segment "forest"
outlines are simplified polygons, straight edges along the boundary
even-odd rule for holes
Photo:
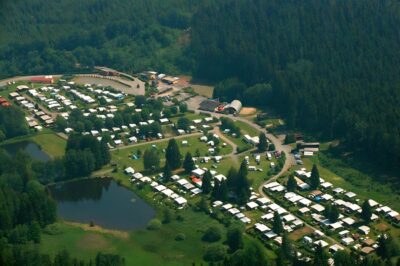
[[[397,169],[400,165],[400,113],[399,103],[400,97],[400,51],[397,46],[400,41],[400,2],[391,0],[349,1],[323,1],[319,0],[291,1],[270,0],[266,1],[252,0],[248,1],[221,1],[200,9],[192,18],[191,48],[195,61],[194,76],[219,82],[213,95],[228,101],[238,97],[247,104],[273,108],[283,115],[291,128],[298,128],[314,133],[321,132],[323,137],[341,139],[347,148],[364,155],[369,161],[379,165],[384,169]]]
[[[118,0],[114,1],[96,0],[83,1],[71,0],[45,2],[41,0],[33,0],[28,2],[6,0],[1,2],[0,15],[2,26],[0,30],[0,76],[4,77],[23,74],[87,72],[95,65],[105,65],[132,73],[150,69],[175,74],[192,74],[195,79],[216,83],[215,96],[225,100],[240,98],[245,104],[263,107],[271,107],[284,116],[290,128],[307,131],[326,139],[340,139],[347,151],[351,150],[386,170],[396,171],[400,165],[400,68],[400,51],[398,47],[400,40],[400,2],[395,0],[342,1],[330,0],[281,1],[277,0],[229,0],[225,1],[205,0],[201,1],[187,0]]]

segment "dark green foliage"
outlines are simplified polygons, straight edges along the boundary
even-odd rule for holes
[[[259,266],[265,266],[269,265],[267,258],[261,245],[257,243],[252,242],[247,244],[246,245],[243,250],[238,250],[234,253],[232,255],[229,259],[228,263],[223,265],[238,266],[254,265]]]
[[[273,229],[272,227],[273,231],[277,234],[280,234],[284,232],[283,225],[281,218],[281,217],[278,212],[276,212],[274,213],[273,222]]]
[[[238,137],[241,134],[240,127],[237,126],[232,119],[226,117],[222,117],[220,118],[221,124],[220,128],[223,130],[228,129],[229,129],[232,134],[236,134]]]
[[[282,254],[286,260],[291,261],[294,257],[296,255],[295,252],[295,248],[292,242],[289,238],[287,233],[284,233],[282,237],[282,241],[281,250]]]
[[[171,222],[173,219],[173,212],[167,207],[163,209],[163,218],[162,222],[163,224],[167,224]]]
[[[296,190],[297,186],[297,182],[294,176],[292,175],[291,174],[288,178],[287,185],[287,191],[292,192],[294,192]]]
[[[184,163],[183,161],[183,166],[185,170],[186,173],[188,174],[193,170],[195,169],[195,164],[193,160],[192,156],[190,152],[187,152],[185,156]]]
[[[265,133],[261,132],[259,135],[259,142],[257,146],[259,152],[263,152],[267,150],[267,139]]]
[[[175,139],[170,139],[168,143],[168,146],[166,150],[166,159],[169,165],[173,170],[177,169],[181,167],[181,157],[182,157],[180,153],[179,148]]]
[[[238,250],[238,249],[242,249],[244,244],[243,243],[243,232],[241,228],[237,227],[233,227],[229,229],[227,233],[227,238],[226,242],[229,247],[230,252],[234,252]]]
[[[324,212],[324,216],[332,223],[334,223],[338,221],[339,215],[339,211],[337,206],[335,205],[327,205],[325,208]]]
[[[218,244],[214,244],[216,245],[211,245],[207,247],[205,252],[204,259],[206,261],[211,262],[215,262],[223,260],[226,255],[226,247],[222,245]]]
[[[178,129],[182,129],[186,131],[188,130],[190,125],[191,125],[191,121],[185,117],[180,117],[177,122],[177,127]]]
[[[146,149],[143,156],[143,160],[144,168],[147,170],[153,171],[159,168],[160,166],[160,158],[158,153],[157,150],[150,148],[151,149]],[[171,176],[167,177],[168,178]]]
[[[329,257],[326,251],[319,245],[317,245],[315,249],[314,255],[313,266],[329,266],[328,261]]]
[[[213,190],[211,196],[213,200],[227,201],[226,200],[228,199],[228,190],[227,181],[225,180],[223,180],[220,182],[216,179],[215,178]]]
[[[108,265],[117,266],[121,266],[125,265],[125,261],[124,260],[121,256],[112,254],[106,254],[99,252],[101,253],[98,253],[95,259],[95,265],[98,266],[110,266]]]
[[[202,179],[202,187],[201,187],[203,195],[204,194],[209,194],[211,192],[212,188],[211,182],[212,178],[211,172],[210,171],[206,171]]]
[[[355,0],[326,2],[317,0],[301,1],[231,1],[217,1],[200,9],[193,18],[191,47],[197,64],[193,76],[221,82],[215,87],[214,96],[227,100],[239,97],[246,104],[254,104],[268,107],[272,106],[283,114],[290,127],[301,127],[307,130],[318,130],[327,136],[341,138],[349,148],[360,150],[364,154],[379,153],[379,158],[370,160],[378,164],[398,169],[400,160],[400,141],[399,126],[400,112],[398,106],[400,94],[399,85],[399,71],[400,51],[396,50],[396,44],[400,42],[400,37],[397,33],[398,27],[400,5],[398,1],[388,0],[359,1]],[[259,83],[270,83],[273,88],[254,89],[252,85]]]
[[[215,242],[220,240],[222,238],[222,234],[220,228],[216,226],[210,226],[205,232],[202,238],[203,241],[211,242]]]
[[[163,178],[164,182],[166,182],[170,181],[172,176],[172,172],[170,167],[168,163],[169,162],[166,162],[164,167],[163,170]]]
[[[320,177],[318,169],[316,165],[314,164],[312,168],[310,180],[310,187],[313,189],[317,189],[319,187],[320,183]]]
[[[241,205],[245,204],[248,200],[251,194],[249,181],[248,181],[247,176],[248,172],[247,169],[247,164],[243,161],[240,167],[238,174],[236,187],[237,203]]]
[[[6,108],[4,107],[0,107],[0,129],[3,134],[6,138],[10,138],[18,136],[27,134],[28,132],[28,127],[27,123],[25,119],[25,116],[22,110],[14,106],[11,106]]]
[[[379,246],[376,251],[378,256],[379,256],[383,259],[389,259],[393,257],[398,256],[400,253],[400,249],[398,241],[392,236],[389,234],[383,234],[379,237],[378,242],[378,246]]]
[[[292,133],[290,133],[286,135],[285,140],[284,139],[285,144],[288,144],[296,142],[296,139],[294,134]]]
[[[335,252],[333,257],[335,262],[335,265],[339,266],[358,265],[358,264],[354,255],[353,257],[349,252],[341,250]]]
[[[369,223],[371,219],[372,213],[371,206],[369,204],[368,200],[365,200],[362,206],[362,210],[361,215],[362,219],[367,223]]]

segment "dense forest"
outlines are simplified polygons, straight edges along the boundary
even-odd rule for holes
[[[248,104],[273,107],[285,116],[290,127],[306,129],[312,132],[321,132],[328,137],[341,138],[353,150],[360,151],[384,167],[393,168],[400,166],[400,66],[400,51],[398,47],[400,40],[400,2],[391,0],[349,1],[323,1],[319,0],[293,1],[270,0],[266,1],[250,0],[252,1],[220,1],[199,10],[193,17],[191,49],[196,63],[195,76],[223,82],[219,83],[215,91],[215,96],[228,100],[239,97]]]
[[[42,0],[24,1],[5,0],[0,3],[0,16],[2,23],[0,30],[0,76],[26,74],[88,71],[93,65],[105,65],[133,73],[153,68],[159,71],[174,73],[192,73],[193,77],[218,83],[214,95],[226,100],[238,98],[251,105],[272,107],[283,115],[291,128],[299,128],[313,133],[320,132],[324,137],[341,139],[347,148],[365,155],[384,168],[395,169],[400,165],[400,77],[400,51],[398,47],[400,40],[400,3],[395,0],[342,1],[334,0],[307,0],[303,1],[255,0],[200,1],[188,0],[118,0],[114,1],[96,0],[84,1],[70,0],[46,2]]]
[[[190,27],[191,15],[199,3],[194,0],[117,0],[113,1],[99,0],[80,1],[76,0],[53,1],[33,0],[28,2],[19,0],[5,0],[0,2],[0,17],[2,24],[0,31],[0,76],[10,76],[18,74],[35,73],[63,73],[77,71],[84,71],[96,65],[105,65],[131,72],[137,72],[147,68],[154,67],[161,71],[176,72],[183,69],[190,70],[188,57],[182,55],[183,51],[182,46],[188,42],[184,30]]]

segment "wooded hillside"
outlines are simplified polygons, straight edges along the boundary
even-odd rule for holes
[[[192,49],[197,65],[194,72],[197,77],[206,78],[218,81],[234,77],[240,79],[235,81],[231,79],[218,86],[214,95],[227,98],[240,97],[250,104],[273,106],[283,114],[292,128],[297,127],[315,132],[322,131],[327,137],[338,137],[344,140],[351,149],[363,151],[376,162],[388,167],[400,166],[400,110],[399,106],[400,94],[400,50],[397,46],[400,42],[400,2],[391,0],[347,1],[327,1],[323,0],[287,1],[274,0],[264,1],[254,0],[242,1],[221,1],[200,10],[194,17],[192,25]],[[271,83],[272,90],[265,85],[256,89],[250,86],[256,83]],[[264,103],[259,101],[260,91],[264,97]]]

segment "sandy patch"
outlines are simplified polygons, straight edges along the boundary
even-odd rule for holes
[[[194,84],[190,86],[193,88],[194,92],[198,93],[199,95],[204,96],[208,98],[212,98],[214,89],[215,88],[211,86],[201,85],[196,85]]]
[[[289,234],[289,238],[294,241],[296,241],[306,235],[313,233],[313,229],[307,226],[304,227],[296,230]]]
[[[253,115],[257,112],[256,108],[248,107],[243,107],[240,112],[240,115],[244,115],[245,116],[249,115]]]
[[[127,239],[129,237],[129,233],[124,231],[114,230],[106,229],[96,225],[92,227],[87,224],[78,223],[74,222],[69,222],[65,221],[66,224],[78,227],[84,230],[85,231],[89,231],[103,233],[110,234],[114,236]]]

